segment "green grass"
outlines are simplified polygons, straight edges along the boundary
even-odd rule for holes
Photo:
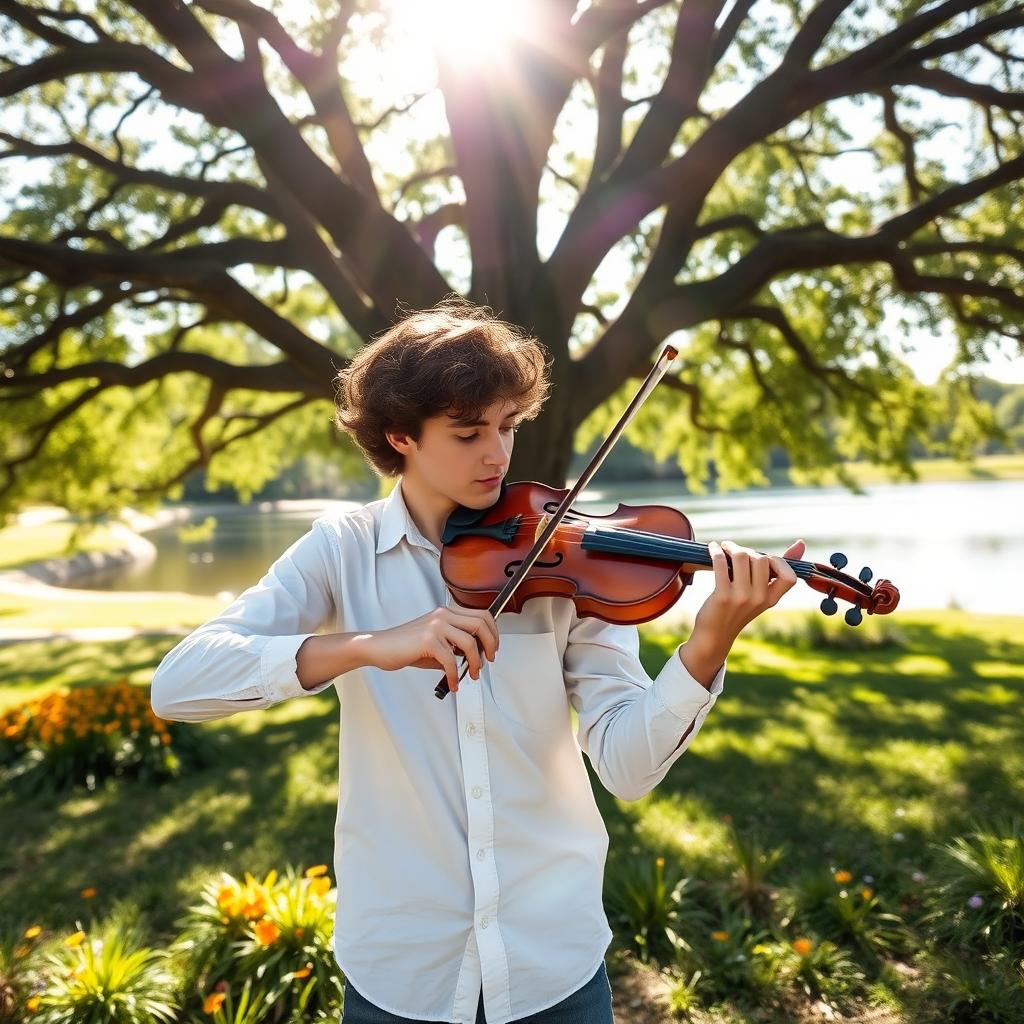
[[[1024,453],[1008,453],[979,456],[971,466],[950,458],[940,458],[916,460],[913,464],[920,481],[968,481],[1024,478]],[[846,468],[861,486],[894,482],[889,471],[869,463],[858,462],[846,464]],[[833,485],[838,485],[838,481],[833,480]]]
[[[51,588],[44,598],[25,593],[11,593],[0,590],[0,629],[14,631],[46,630],[56,632],[72,629],[102,627],[127,627],[157,630],[172,627],[194,628],[198,621],[206,621],[223,611],[228,602],[209,596],[170,593],[153,596],[147,593],[88,591],[66,592],[61,588]]]
[[[899,614],[906,646],[857,651],[803,649],[744,635],[733,650],[725,690],[694,745],[653,793],[631,804],[616,800],[592,777],[614,853],[635,846],[682,857],[691,873],[718,873],[725,854],[725,815],[731,815],[739,831],[788,848],[784,872],[824,865],[874,875],[877,890],[896,899],[912,889],[911,871],[928,868],[932,842],[943,842],[978,816],[1024,809],[1019,782],[1024,776],[1024,619],[953,612]],[[135,905],[159,938],[169,938],[174,920],[195,897],[204,879],[221,868],[260,875],[273,867],[331,862],[335,811],[339,712],[333,689],[316,698],[291,700],[272,709],[193,726],[209,732],[221,753],[219,765],[153,789],[121,782],[90,793],[20,800],[0,793],[0,818],[18,825],[0,832],[0,902],[5,920],[18,927],[36,923],[68,929],[121,903]],[[173,640],[141,638],[113,643],[32,642],[0,647],[0,706],[19,701],[57,685],[85,685],[127,677],[143,686]],[[680,637],[642,626],[644,664],[655,675]],[[97,899],[86,902],[78,894],[85,885],[98,888]]]
[[[56,557],[64,557],[85,551],[104,551],[118,548],[123,545],[108,527],[101,525],[89,530],[79,541],[69,546],[76,524],[69,521],[54,521],[27,526],[15,525],[0,530],[0,570],[11,569],[34,561]]]

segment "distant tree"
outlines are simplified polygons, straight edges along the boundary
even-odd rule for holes
[[[9,207],[0,238],[0,512],[40,498],[95,513],[175,495],[196,467],[249,495],[309,448],[357,457],[329,423],[335,370],[402,312],[459,290],[533,332],[551,349],[555,390],[542,416],[519,432],[511,473],[562,484],[574,450],[607,426],[668,338],[681,356],[628,435],[659,458],[674,457],[698,488],[713,465],[727,487],[759,480],[772,447],[785,447],[795,472],[813,479],[841,460],[862,456],[910,475],[910,445],[944,421],[952,451],[966,455],[992,430],[991,410],[973,397],[970,373],[954,368],[941,392],[920,385],[881,328],[885,306],[899,299],[902,322],[957,334],[957,367],[967,367],[996,340],[1022,341],[1023,3],[904,0],[610,0],[478,5],[481,38],[509,9],[534,10],[531,26],[494,51],[457,37],[451,3],[251,0],[0,0],[0,157],[11,170],[0,190]],[[435,16],[436,85],[399,92],[397,8]],[[866,155],[872,169],[850,186],[833,169]],[[849,122],[856,111],[876,122],[872,138],[858,144]]]

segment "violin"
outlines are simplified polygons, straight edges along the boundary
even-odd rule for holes
[[[465,607],[490,610],[494,616],[507,607],[517,613],[532,596],[562,596],[572,600],[580,617],[592,616],[616,624],[637,624],[659,617],[679,599],[697,571],[715,568],[707,545],[697,542],[687,515],[669,506],[620,504],[611,514],[587,515],[572,508],[572,504],[620,433],[675,350],[668,346],[640,391],[572,489],[552,487],[536,481],[502,482],[499,498],[484,510],[460,506],[449,515],[442,533],[441,574],[454,597]],[[845,614],[845,622],[854,627],[862,621],[862,608],[869,614],[888,614],[898,606],[899,590],[886,578],[869,587],[873,572],[865,565],[855,578],[841,571],[848,564],[845,554],[835,552],[828,565],[797,559],[785,559],[799,579],[826,596],[819,607],[828,616],[838,611],[837,597],[852,604]],[[441,700],[450,690],[445,675],[434,689]],[[726,551],[730,580],[733,565]],[[458,679],[468,670],[468,661]]]

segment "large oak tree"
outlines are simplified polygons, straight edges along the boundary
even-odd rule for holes
[[[330,423],[336,368],[399,315],[458,290],[535,333],[550,349],[555,389],[541,417],[520,430],[510,474],[563,484],[572,452],[609,424],[668,338],[681,355],[629,433],[662,457],[675,456],[697,486],[713,463],[727,484],[757,481],[769,450],[780,445],[808,480],[843,458],[863,456],[909,473],[909,446],[943,421],[958,455],[992,428],[972,396],[969,365],[997,344],[1022,342],[1022,3],[819,0],[548,0],[530,5],[530,24],[488,49],[450,23],[402,44],[401,5],[358,0],[133,0],[0,0],[0,155],[7,215],[0,236],[0,513],[38,498],[94,513],[174,495],[196,467],[249,493],[311,447],[356,457]],[[902,327],[956,333],[959,356],[938,390],[921,386],[903,359]],[[403,64],[434,52],[436,75],[415,88]],[[419,4],[442,20],[451,3]]]

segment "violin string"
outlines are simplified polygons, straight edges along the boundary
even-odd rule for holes
[[[707,564],[711,566],[711,557],[707,544],[696,541],[629,528],[605,526],[605,532],[619,535],[628,543],[632,540],[639,542],[655,540],[673,542],[681,546],[684,550],[701,556],[707,555]],[[788,564],[800,575],[807,574],[818,571],[816,564],[805,560],[787,559]],[[556,535],[562,526],[578,526],[585,529],[592,524],[591,520],[579,515],[571,517],[567,515],[560,522]],[[520,516],[519,523],[523,527],[534,522],[539,523],[551,517],[544,515]],[[578,540],[559,537],[560,543],[582,547],[585,542],[582,538]],[[637,550],[641,554],[648,554],[651,552]]]

